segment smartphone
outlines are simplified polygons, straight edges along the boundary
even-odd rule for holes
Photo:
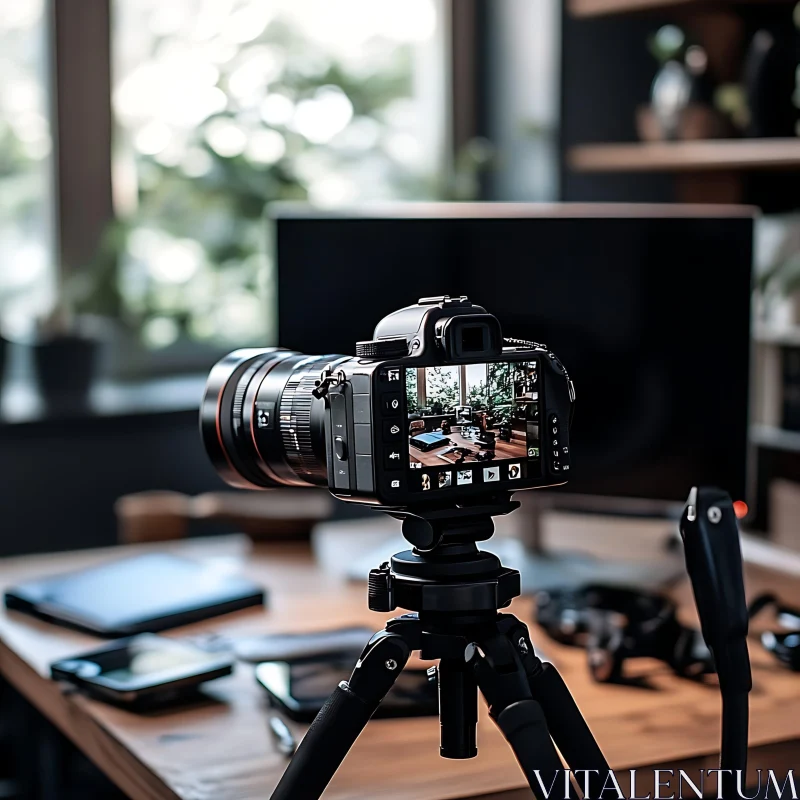
[[[349,679],[360,651],[345,655],[337,655],[323,658],[303,659],[290,662],[280,661],[265,662],[256,667],[256,679],[267,692],[272,705],[292,720],[303,722],[312,720],[341,681]],[[429,681],[425,670],[405,668],[375,713],[375,718],[437,715],[438,711],[438,696],[436,684]]]
[[[201,683],[230,674],[234,663],[229,655],[207,652],[190,643],[149,634],[142,634],[113,642],[105,647],[51,664],[51,675],[54,680],[69,682],[97,699],[127,706],[161,705],[191,694]]]

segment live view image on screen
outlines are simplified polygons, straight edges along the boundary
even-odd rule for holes
[[[513,363],[504,362],[406,369],[406,397],[408,417],[410,488],[417,491],[439,491],[457,487],[519,479],[540,474],[539,395],[539,374],[537,361]]]

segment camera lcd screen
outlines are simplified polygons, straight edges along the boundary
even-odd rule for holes
[[[405,368],[405,385],[409,463],[409,486],[412,491],[446,492],[461,487],[471,487],[541,476],[540,432],[539,367],[537,360],[523,362],[503,362],[410,368]]]

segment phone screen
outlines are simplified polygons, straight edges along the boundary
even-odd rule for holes
[[[83,680],[120,688],[135,686],[151,686],[164,683],[184,676],[199,674],[220,664],[220,654],[206,652],[188,643],[151,635],[140,635],[123,641],[114,646],[53,664],[53,671],[72,675]]]
[[[341,681],[350,679],[358,653],[341,658],[304,660],[291,663],[283,662],[268,662],[260,664],[256,671],[258,681],[292,718],[302,720],[314,715],[322,706]],[[425,671],[405,668],[379,707],[376,716],[404,716],[433,715],[438,713],[438,699],[436,683],[429,682]]]

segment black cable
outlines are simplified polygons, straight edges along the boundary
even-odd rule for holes
[[[720,770],[731,770],[730,774],[724,772],[720,772],[721,791],[720,796],[725,800],[738,796],[736,773],[740,770],[744,778],[746,775],[748,750],[747,749],[749,718],[748,692],[733,692],[729,691],[722,694],[722,740],[720,758]]]

